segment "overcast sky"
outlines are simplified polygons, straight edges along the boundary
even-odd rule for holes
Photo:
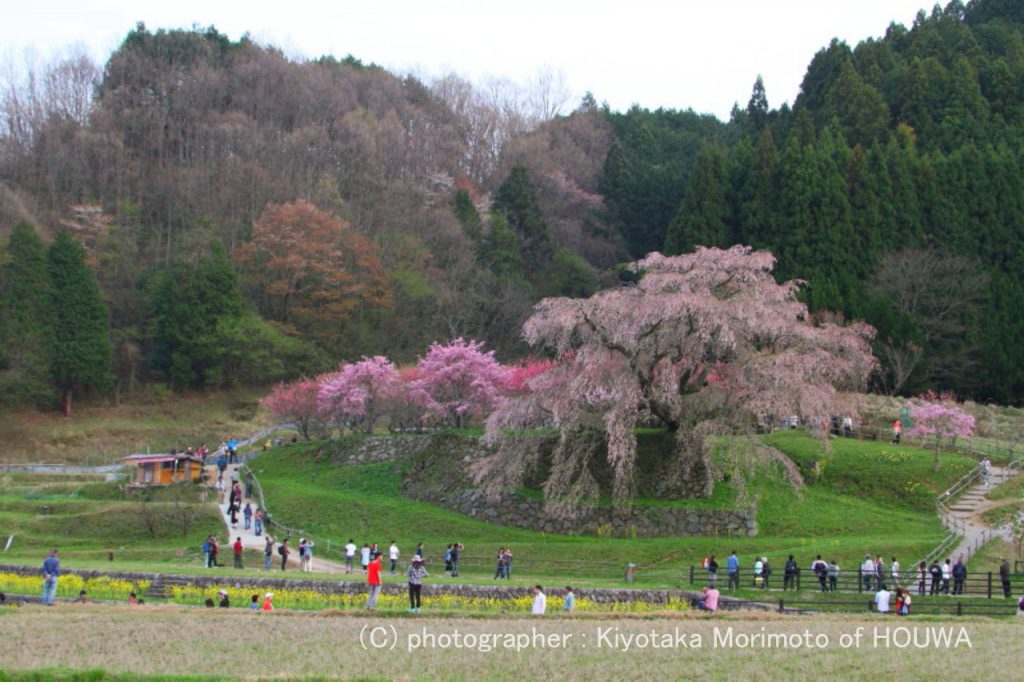
[[[475,0],[359,0],[276,2],[225,0],[42,0],[38,2],[5,0],[0,27],[0,47],[5,58],[21,59],[26,47],[44,57],[65,46],[80,42],[101,63],[139,20],[150,29],[213,25],[234,40],[246,32],[261,43],[276,45],[292,56],[351,55],[399,73],[413,72],[425,77],[451,71],[474,80],[495,76],[525,82],[547,66],[562,74],[576,101],[587,90],[619,111],[635,103],[647,108],[689,108],[727,118],[734,101],[745,105],[756,76],[763,75],[771,107],[793,100],[810,59],[835,36],[853,45],[863,39],[882,36],[892,20],[910,27],[918,9],[929,6],[921,0],[617,0]]]

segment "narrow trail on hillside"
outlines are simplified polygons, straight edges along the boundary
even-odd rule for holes
[[[1014,471],[1008,468],[992,466],[989,480],[979,482],[964,492],[949,508],[953,516],[963,523],[963,540],[949,553],[949,557],[955,560],[962,558],[965,563],[989,540],[999,536],[1009,539],[1005,528],[994,528],[984,520],[983,515],[986,511],[1013,501],[994,501],[987,498],[988,493],[1005,480],[1015,475]]]
[[[227,563],[233,543],[240,537],[244,549],[257,550],[262,555],[266,545],[266,532],[262,535],[256,535],[254,522],[248,529],[245,528],[244,517],[240,511],[237,515],[237,524],[232,525],[228,500],[231,483],[236,480],[242,483],[243,496],[242,505],[249,503],[254,511],[258,508],[258,501],[254,498],[245,496],[245,487],[240,469],[242,464],[229,464],[224,474],[226,488],[223,501],[214,499],[225,524],[228,540],[226,550],[223,555],[222,563]],[[313,572],[330,573],[343,573],[347,570],[343,565],[317,557],[315,544],[311,565]],[[297,544],[301,538],[289,538],[291,554],[287,565],[289,569],[300,570]],[[272,569],[280,571],[280,560],[275,542]],[[215,481],[218,475],[217,466],[208,466],[208,480]],[[262,569],[262,560],[259,564],[245,567]],[[276,542],[284,539],[273,535]],[[216,497],[216,490],[211,492]]]

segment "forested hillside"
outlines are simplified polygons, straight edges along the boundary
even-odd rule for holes
[[[877,386],[896,393],[943,387],[978,398],[1020,403],[1024,385],[1024,88],[1024,9],[1009,0],[980,0],[965,6],[956,2],[852,47],[836,41],[813,56],[795,104],[774,109],[759,78],[746,107],[736,107],[728,123],[689,111],[609,110],[590,96],[569,107],[555,83],[541,78],[528,89],[497,80],[480,86],[451,75],[431,82],[396,75],[352,57],[299,60],[245,38],[234,42],[215,30],[132,31],[102,67],[73,52],[6,82],[0,103],[0,235],[9,235],[0,277],[0,400],[46,405],[71,388],[127,391],[154,381],[179,389],[254,383],[319,372],[369,352],[409,361],[436,339],[480,338],[506,358],[522,351],[518,327],[540,296],[583,295],[616,281],[616,264],[656,249],[677,254],[698,245],[752,244],[778,255],[778,277],[807,279],[806,299],[816,311],[866,319],[880,329],[875,348],[886,371]],[[68,304],[53,295],[45,245],[65,230],[82,246],[109,315],[108,346],[89,346],[109,360],[109,372],[54,382],[52,335]]]

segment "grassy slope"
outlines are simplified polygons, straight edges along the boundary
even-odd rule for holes
[[[820,481],[810,484],[798,495],[774,473],[760,472],[749,487],[759,498],[760,537],[623,539],[555,536],[477,521],[433,505],[408,500],[397,494],[402,473],[398,464],[376,464],[342,469],[317,458],[317,444],[302,444],[273,451],[257,460],[255,468],[267,494],[267,504],[277,518],[319,536],[342,542],[351,536],[360,544],[365,541],[388,542],[394,537],[407,552],[421,539],[435,556],[447,543],[457,539],[467,546],[467,557],[480,559],[488,571],[492,552],[500,545],[512,545],[521,568],[533,572],[548,559],[574,559],[585,563],[563,569],[578,574],[606,575],[631,561],[648,568],[673,568],[694,563],[709,552],[724,557],[733,547],[749,560],[753,552],[775,555],[777,567],[782,555],[792,552],[803,558],[819,552],[835,555],[840,562],[853,563],[867,551],[918,557],[937,544],[943,534],[935,518],[930,495],[961,475],[971,464],[969,459],[947,455],[938,474],[931,471],[931,452],[856,442],[837,442]],[[816,456],[820,443],[793,431],[773,437],[770,442],[800,462]],[[904,489],[913,480],[928,492]],[[611,561],[610,567],[592,565],[596,561]]]
[[[2,560],[9,562],[26,561],[33,563],[40,561],[49,547],[58,547],[66,561],[105,560],[108,552],[113,552],[119,567],[124,561],[172,562],[191,561],[206,535],[213,532],[223,536],[224,527],[217,510],[210,504],[195,504],[195,491],[190,485],[177,491],[161,490],[151,501],[125,500],[117,484],[95,483],[70,484],[42,483],[33,487],[30,476],[20,475],[16,484],[5,486],[0,497],[0,536],[16,535],[10,551],[2,555]]]
[[[149,397],[144,401],[116,406],[86,405],[76,408],[72,419],[66,420],[56,412],[20,411],[0,411],[0,433],[4,434],[4,464],[25,462],[100,465],[117,463],[125,454],[152,451],[157,452],[205,442],[215,446],[233,434],[243,436],[256,432],[267,420],[257,409],[257,402],[262,393],[253,389],[199,395],[187,395],[164,399]]]

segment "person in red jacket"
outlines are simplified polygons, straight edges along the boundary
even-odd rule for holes
[[[233,545],[234,565],[234,568],[241,569],[243,568],[242,559],[243,545],[240,537],[236,537],[236,541]]]
[[[367,605],[367,610],[376,610],[377,599],[381,591],[381,553],[378,551],[373,554],[368,565],[367,571],[369,590]]]

